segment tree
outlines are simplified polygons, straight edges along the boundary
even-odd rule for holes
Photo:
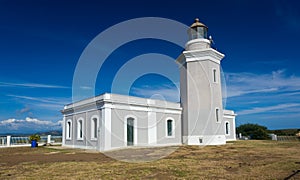
[[[244,124],[237,127],[237,133],[242,133],[243,136],[249,136],[251,140],[252,139],[256,139],[260,140],[269,139],[271,138],[269,137],[267,127],[256,124],[252,124],[248,123],[249,124]]]

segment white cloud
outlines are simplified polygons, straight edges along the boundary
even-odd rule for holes
[[[53,122],[49,121],[45,121],[36,119],[37,118],[32,118],[26,117],[25,121],[23,122],[27,122],[41,125],[53,125]]]
[[[244,72],[242,73],[225,73],[227,96],[228,97],[242,96],[247,94],[258,93],[275,92],[300,91],[300,77],[294,76],[287,76],[285,70],[277,70],[279,71],[274,71],[268,74],[256,74]]]
[[[241,96],[243,95],[255,93],[261,93],[270,92],[274,92],[278,90],[277,88],[260,89],[255,89],[249,90],[243,89],[245,90],[241,89],[238,89],[241,87],[230,87],[226,90],[228,90],[227,95],[227,97]]]
[[[11,95],[7,95],[5,96],[13,97],[19,99],[21,99],[26,100],[26,104],[31,104],[31,105],[36,107],[37,108],[45,108],[54,110],[58,110],[57,111],[63,108],[64,105],[70,103],[70,102],[69,98],[52,98],[34,97],[29,96]]]
[[[93,88],[89,86],[80,86],[81,89],[86,90],[92,90]]]
[[[53,88],[60,89],[69,88],[69,87],[57,85],[40,84],[36,83],[14,83],[4,82],[0,82],[0,86],[17,87],[15,86],[20,87],[35,88]]]
[[[29,112],[31,109],[27,106],[23,108],[16,111],[17,114],[23,114]]]
[[[300,99],[299,95],[300,91],[300,76],[290,75],[284,70],[278,70],[272,72],[261,74],[257,74],[244,72],[240,73],[225,73],[225,77],[226,81],[228,98],[227,103],[230,107],[236,111],[238,115],[237,120],[251,120],[248,118],[253,118],[257,121],[262,121],[265,119],[275,119],[273,118],[267,118],[269,117],[278,115],[285,115],[286,120],[294,114],[300,111]],[[256,103],[249,103],[251,102],[258,102]]]
[[[22,120],[16,120],[16,119],[7,119],[7,120],[0,121],[0,124],[6,125],[5,124],[10,124],[11,123],[17,122]],[[22,121],[23,121],[23,120]]]
[[[40,108],[42,108],[52,110],[62,110],[65,104],[66,104],[68,103],[62,104],[63,103],[57,104],[49,104],[41,103],[37,103],[33,105]]]
[[[255,107],[250,109],[244,110],[237,112],[238,115],[242,115],[253,114],[269,112],[277,110],[283,111],[282,110],[295,107],[300,107],[300,104],[296,103],[292,104],[281,104],[272,106],[260,107]]]
[[[14,123],[30,123],[44,125],[55,125],[58,123],[54,123],[51,121],[47,121],[41,120],[34,118],[27,117],[24,119],[14,119],[14,118],[1,121],[0,120],[0,125],[4,125]]]
[[[31,110],[30,109],[29,107],[24,107],[26,108],[22,108],[19,112],[21,113],[25,113]]]
[[[13,118],[5,120],[0,121],[0,129],[6,129],[4,130],[8,132],[13,131],[24,132],[24,131],[28,132],[29,131],[33,131],[37,132],[51,130],[61,129],[62,121],[53,122],[51,121],[42,120],[35,118],[26,117],[25,119],[17,119]]]
[[[289,92],[291,93],[286,93],[283,95],[288,96],[293,96],[298,95],[296,96],[300,95],[300,92]]]
[[[56,104],[60,102],[56,101],[59,99],[55,98],[50,98],[34,97],[28,96],[12,95],[8,95],[6,96],[13,97],[21,99],[24,99],[36,101],[41,102],[48,103],[52,103]]]
[[[61,127],[63,124],[63,120],[59,120],[58,122],[57,120],[57,125],[58,123]]]

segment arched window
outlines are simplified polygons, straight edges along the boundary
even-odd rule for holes
[[[225,125],[225,131],[226,135],[230,135],[230,129],[229,122],[226,122]]]
[[[128,118],[127,119],[127,146],[131,146],[134,145],[134,118],[130,117]]]
[[[137,117],[133,115],[126,115],[124,118],[124,146],[134,146],[138,144],[138,136],[137,121]]]
[[[173,134],[172,129],[172,120],[167,120],[167,132],[168,136],[172,136],[172,132]]]
[[[71,120],[69,120],[67,121],[66,134],[66,139],[71,139],[72,124]]]
[[[98,135],[98,130],[97,132],[98,128],[98,118],[96,117],[92,117],[91,120],[91,138],[93,139],[97,139]]]
[[[77,139],[82,140],[83,138],[83,120],[81,119],[80,118],[77,122]]]
[[[174,137],[174,131],[175,127],[174,123],[174,119],[167,118],[166,123],[166,136],[169,137]]]

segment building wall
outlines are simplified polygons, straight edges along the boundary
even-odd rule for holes
[[[180,100],[182,108],[182,113],[181,117],[182,121],[182,136],[188,137],[187,136],[189,135],[189,131],[188,126],[189,124],[187,120],[189,118],[188,109],[188,103],[187,103],[189,99],[188,94],[188,84],[187,79],[190,74],[188,74],[186,69],[187,65],[186,63],[179,65],[180,71]],[[183,58],[182,56],[181,58]],[[185,84],[182,84],[183,83]]]
[[[207,61],[194,61],[187,64],[188,72],[193,76],[189,76],[188,85],[189,92],[188,95],[188,113],[189,121],[188,128],[191,135],[200,135],[198,134],[207,135],[215,135],[224,134],[222,128],[222,97],[221,93],[219,75],[218,78],[218,82],[213,84],[212,79],[212,69],[218,69],[218,64]],[[219,121],[217,122],[215,115],[215,107],[219,107],[220,111]]]
[[[72,115],[68,115],[70,116],[65,116],[64,126],[65,128],[63,130],[65,141],[65,145],[69,145],[70,146],[74,144],[75,142],[75,137],[74,130],[75,132],[74,125],[74,119]],[[71,122],[71,127],[70,131],[71,129],[70,135],[71,133],[71,138],[69,139],[66,134],[67,134],[67,123],[70,122]]]
[[[127,147],[127,138],[126,127],[127,129],[126,119],[131,117],[136,121],[137,127],[135,132],[136,138],[135,146],[153,146],[160,145],[177,144],[181,144],[181,114],[175,114],[161,113],[142,111],[130,110],[112,109],[112,127],[111,125],[112,138],[111,147],[114,148]],[[167,137],[166,132],[167,127],[166,126],[166,121],[169,119],[174,120],[174,136],[170,137]],[[153,121],[154,119],[156,123],[152,123],[149,127],[149,122]],[[151,140],[154,136],[155,140]]]
[[[112,136],[111,144],[112,148],[121,147],[127,146],[127,135],[126,130],[127,126],[126,119],[129,118],[133,118],[135,122],[136,120],[137,126],[136,130],[134,133],[136,140],[135,145],[144,145],[144,146],[148,144],[148,134],[147,136],[148,131],[147,126],[148,128],[148,113],[144,111],[125,110],[117,109],[112,109],[112,124],[111,128]]]
[[[235,116],[236,116],[233,111],[231,111],[225,110],[224,113],[224,130],[226,138],[226,141],[232,141],[236,140],[236,133]],[[228,123],[228,133],[226,133],[226,123]]]
[[[91,146],[95,148],[95,149],[99,149],[100,147],[100,141],[103,141],[103,139],[101,139],[100,132],[104,130],[102,130],[102,125],[101,110],[95,110],[86,113],[86,132],[85,130],[86,144],[87,146]],[[92,134],[94,130],[92,126],[92,121],[95,117],[97,120],[97,138],[92,137]]]
[[[82,104],[79,106],[86,105],[82,108],[78,107],[73,111],[69,110],[72,108],[67,109],[64,115],[64,128],[63,132],[64,136],[64,146],[89,149],[96,149],[100,151],[105,151],[120,148],[127,147],[127,118],[133,118],[135,122],[134,141],[134,146],[155,146],[168,145],[181,144],[181,109],[178,103],[168,103],[164,106],[161,101],[153,100],[149,100],[141,98],[134,98],[130,100],[130,103],[123,103],[122,99],[127,102],[129,97],[125,98],[120,95],[113,95],[115,102],[98,103],[96,110],[94,105],[92,105],[89,110],[88,105]],[[92,138],[92,133],[93,131],[92,122],[93,117],[98,119],[97,126],[98,134],[98,138]],[[167,120],[172,119],[174,130],[171,136],[167,136]],[[83,139],[78,139],[78,120],[83,120]],[[72,136],[70,140],[66,137],[68,120],[72,122]]]
[[[181,125],[181,115],[175,114],[156,113],[157,131],[157,144],[162,145],[168,144],[173,145],[178,144],[182,144],[182,141],[181,136],[182,138],[181,130],[182,126]],[[167,133],[167,120],[173,120],[174,122],[174,130],[172,136],[168,136]]]
[[[92,149],[99,149],[100,147],[101,137],[99,134],[101,130],[102,126],[101,125],[101,110],[91,110],[93,111],[82,112],[77,114],[65,116],[65,120],[64,125],[65,129],[63,130],[65,141],[65,146],[77,147],[81,148]],[[92,138],[92,118],[97,118],[97,128],[98,134],[97,138]],[[78,133],[79,135],[78,128],[78,121],[82,119],[83,125],[83,138],[81,139],[78,138]],[[67,139],[67,129],[68,124],[67,124],[70,120],[72,124],[71,131],[71,139]]]
[[[187,68],[181,68],[181,80],[180,84],[181,88],[185,94],[181,94],[181,102],[183,109],[183,124],[182,122],[183,130],[183,143],[193,145],[204,145],[225,144],[226,140],[224,132],[222,99],[220,72],[220,61],[223,55],[212,49],[205,49],[197,51],[184,51],[177,61],[185,66]],[[213,81],[213,70],[216,70],[216,82]],[[216,108],[219,112],[218,118],[216,118]]]

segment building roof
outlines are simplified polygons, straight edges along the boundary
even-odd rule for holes
[[[134,106],[145,107],[163,109],[174,110],[180,112],[181,112],[182,108],[181,109],[180,103],[178,103],[167,101],[155,99],[152,99],[137,97],[117,94],[106,93],[104,94],[86,99],[69,104],[64,106],[64,108],[61,112],[64,114],[66,112],[71,111],[69,110],[79,109],[96,106],[99,104],[106,103],[114,105],[121,104],[127,106]]]

